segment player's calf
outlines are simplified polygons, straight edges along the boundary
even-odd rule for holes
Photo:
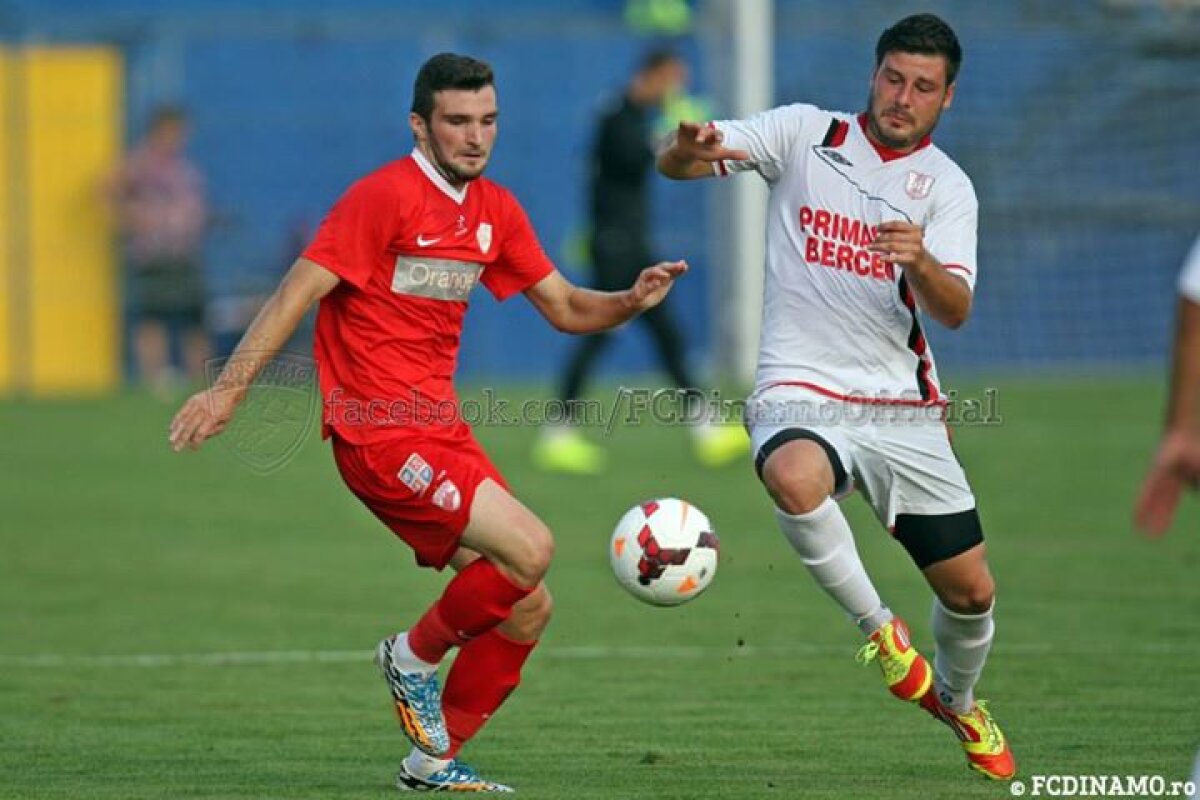
[[[514,605],[510,617],[498,627],[499,632],[508,638],[520,641],[537,641],[549,623],[553,613],[553,599],[545,584],[540,584],[533,592]]]

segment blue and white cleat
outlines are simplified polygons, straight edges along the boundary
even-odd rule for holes
[[[481,779],[472,767],[458,760],[453,760],[444,768],[424,778],[417,777],[409,772],[403,762],[396,779],[397,788],[404,791],[488,792],[493,793],[514,793],[511,787]]]
[[[437,673],[405,672],[397,668],[392,657],[396,634],[385,639],[379,644],[376,655],[376,662],[388,686],[394,701],[395,710],[404,733],[417,749],[433,757],[442,757],[450,749],[450,741],[442,709],[440,688]]]

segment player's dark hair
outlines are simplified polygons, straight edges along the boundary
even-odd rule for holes
[[[876,46],[876,69],[889,52],[899,52],[943,56],[946,61],[947,86],[956,80],[963,56],[961,46],[952,28],[938,16],[926,13],[907,16],[882,33]]]
[[[442,53],[432,57],[422,65],[415,79],[411,111],[429,122],[434,108],[434,94],[442,90],[453,89],[475,91],[494,84],[494,75],[491,66],[484,62],[470,57],[451,53]]]
[[[677,51],[666,47],[659,47],[646,52],[639,63],[638,72],[642,74],[654,71],[668,64],[677,63],[682,62],[682,58]]]

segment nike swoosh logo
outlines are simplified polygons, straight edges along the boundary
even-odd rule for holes
[[[421,235],[417,235],[416,244],[420,247],[427,247],[437,243],[443,237],[439,237],[430,239],[426,239]]]

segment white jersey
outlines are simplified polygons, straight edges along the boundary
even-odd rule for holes
[[[1198,238],[1188,255],[1179,278],[1178,289],[1180,295],[1195,303],[1200,304],[1200,238]]]
[[[926,139],[907,156],[875,145],[865,135],[865,116],[825,111],[810,105],[797,104],[773,109],[740,121],[715,121],[727,148],[748,151],[750,161],[716,163],[717,172],[756,170],[770,185],[764,305],[756,391],[780,384],[799,385],[833,398],[925,404],[944,401],[931,352],[918,319],[913,294],[900,270],[865,248],[882,222],[903,219],[924,227],[924,246],[945,268],[964,278],[973,291],[976,278],[977,201],[969,178],[949,157]]]

